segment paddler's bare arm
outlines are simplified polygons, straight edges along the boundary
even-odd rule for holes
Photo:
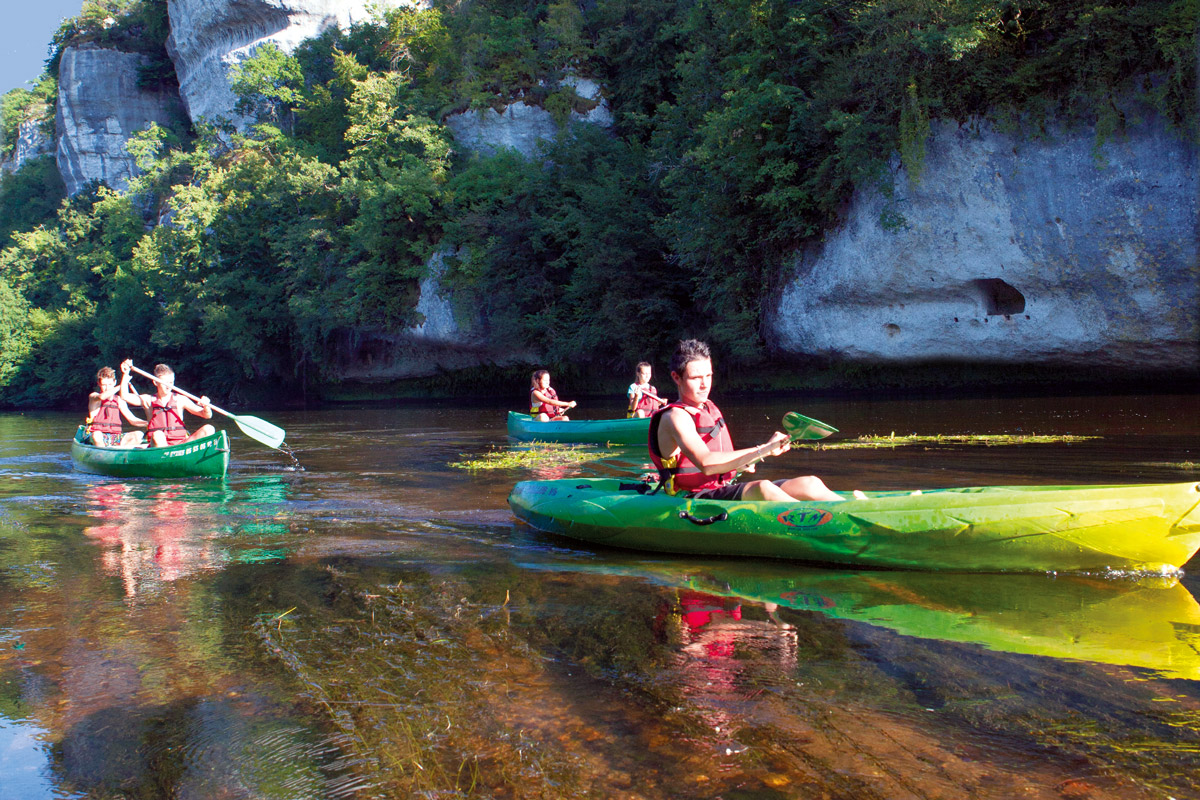
[[[206,419],[212,418],[213,414],[210,404],[210,399],[206,396],[200,397],[200,403],[196,403],[181,395],[177,395],[176,398],[179,404],[180,410],[185,410],[196,416]]]
[[[728,452],[715,452],[709,449],[699,434],[689,414],[679,407],[667,411],[660,422],[659,435],[660,451],[669,455],[679,448],[706,476],[739,470],[758,458],[782,453],[789,449],[788,436],[777,431],[768,442],[760,446]]]
[[[125,420],[135,427],[142,428],[148,427],[148,422],[140,418],[133,414],[128,403],[122,398],[119,398],[119,409],[121,414]]]

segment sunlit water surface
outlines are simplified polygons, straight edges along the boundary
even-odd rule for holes
[[[225,481],[117,480],[74,472],[67,451],[76,418],[54,414],[0,415],[0,798],[273,798],[464,797],[533,798],[1200,798],[1200,610],[1196,577],[1134,581],[1090,576],[974,576],[826,570],[782,562],[677,558],[593,549],[540,534],[512,521],[504,498],[520,478],[641,473],[645,453],[620,449],[581,467],[470,472],[448,465],[506,447],[503,408],[407,406],[262,415],[285,427],[301,466],[239,434],[234,426],[232,470]],[[1115,397],[889,401],[724,400],[738,443],[762,442],[789,408],[828,421],[846,434],[1029,433],[1098,436],[1076,444],[795,452],[765,463],[760,478],[816,473],[836,490],[995,485],[1196,481],[1200,430],[1194,397]]]

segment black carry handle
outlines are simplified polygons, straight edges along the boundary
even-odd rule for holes
[[[684,509],[679,512],[679,517],[687,520],[697,525],[703,526],[712,524],[716,522],[728,520],[728,513],[723,511],[716,515],[706,518],[697,518]]]

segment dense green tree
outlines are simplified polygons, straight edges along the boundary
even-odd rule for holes
[[[65,188],[53,156],[45,155],[26,162],[20,170],[0,175],[0,250],[8,246],[15,231],[32,229],[53,219],[61,202],[65,199]]]
[[[856,187],[890,187],[896,154],[911,180],[919,181],[932,120],[990,115],[1039,134],[1049,120],[1083,121],[1103,137],[1120,136],[1134,97],[1174,122],[1181,136],[1198,140],[1195,36],[1200,0],[953,0],[596,0],[476,0],[386,10],[346,31],[331,30],[287,54],[268,44],[231,72],[241,111],[258,119],[246,132],[149,128],[127,144],[142,171],[123,195],[96,186],[64,202],[48,158],[0,181],[0,403],[75,402],[97,366],[124,358],[165,360],[215,393],[336,378],[344,344],[362,332],[398,332],[418,321],[415,304],[430,253],[450,254],[444,276],[462,315],[480,326],[494,346],[527,353],[568,370],[622,372],[635,360],[664,357],[680,334],[710,338],[728,363],[749,364],[766,356],[758,325],[790,257],[825,234]],[[165,0],[91,0],[55,34],[47,74],[33,90],[13,90],[3,100],[6,143],[29,114],[47,120],[53,105],[57,57],[71,43],[94,42],[148,55],[147,83],[169,84]],[[448,114],[505,108],[518,101],[550,111],[560,131],[536,156],[457,151],[444,123]],[[616,121],[610,130],[569,121],[596,104],[573,90],[575,77],[598,77]]]

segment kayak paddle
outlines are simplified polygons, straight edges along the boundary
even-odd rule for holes
[[[785,414],[782,421],[783,428],[793,441],[823,439],[839,430],[820,421],[792,411]]]
[[[243,433],[261,443],[271,448],[278,449],[285,439],[285,430],[257,417],[246,415],[236,415],[210,403],[209,407],[213,410],[232,419]],[[163,383],[157,377],[131,365],[131,370],[157,383]],[[198,403],[200,398],[174,386],[173,390]]]
[[[789,444],[799,441],[807,441],[823,439],[834,433],[838,432],[838,429],[820,421],[792,411],[786,413],[782,419],[782,425],[789,438]],[[757,457],[736,472],[740,475],[749,466],[765,459],[766,454]]]

